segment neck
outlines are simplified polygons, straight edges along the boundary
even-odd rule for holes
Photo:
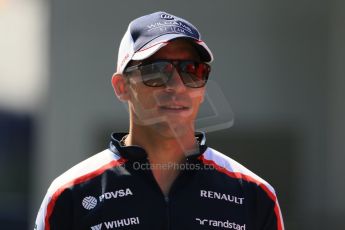
[[[195,152],[198,148],[194,133],[194,127],[192,126],[188,128],[184,127],[185,130],[177,135],[167,136],[163,134],[157,129],[150,126],[145,126],[134,124],[130,124],[130,128],[129,133],[125,141],[125,145],[136,145],[140,146],[146,150],[148,157],[151,163],[180,163],[184,161],[186,156],[187,155]],[[173,132],[170,129],[169,132]]]
[[[186,156],[188,153],[195,152],[198,148],[194,133],[194,126],[192,125],[188,126],[179,124],[174,124],[178,126],[171,127],[167,124],[156,124],[148,126],[140,125],[134,122],[130,118],[130,128],[129,133],[125,141],[125,145],[137,145],[143,147],[148,155],[148,159],[151,165],[164,165],[164,168],[156,167],[158,168],[152,168],[152,174],[160,187],[164,195],[168,195],[173,182],[179,174],[180,169],[175,167],[169,168],[169,165],[174,164],[180,164],[185,162]]]

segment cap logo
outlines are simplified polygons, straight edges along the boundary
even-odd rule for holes
[[[167,20],[174,20],[175,18],[171,15],[164,13],[160,15],[161,18]]]

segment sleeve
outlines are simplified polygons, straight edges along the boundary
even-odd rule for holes
[[[258,198],[258,203],[256,212],[257,220],[257,229],[260,230],[284,230],[284,225],[281,211],[276,194],[274,189],[272,193],[265,192],[261,190],[258,195],[257,200]]]
[[[63,190],[59,190],[51,195],[49,189],[40,207],[36,220],[34,230],[55,230],[60,229],[67,230],[72,229],[73,217],[73,206],[71,190],[67,189]]]

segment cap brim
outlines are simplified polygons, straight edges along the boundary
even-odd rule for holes
[[[160,36],[152,40],[144,46],[134,53],[134,54],[131,59],[134,60],[143,60],[149,57],[155,53],[160,49],[165,46],[171,41],[178,38],[184,38],[192,40],[196,46],[195,46],[198,50],[199,53],[203,60],[204,61],[209,63],[213,61],[213,57],[212,53],[205,43],[204,42],[200,40],[196,40],[195,38],[180,34],[166,34],[161,36]]]

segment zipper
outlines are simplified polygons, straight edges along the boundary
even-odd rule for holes
[[[186,173],[185,170],[181,170],[173,182],[168,193],[168,195],[164,195],[160,188],[159,188],[164,197],[164,199],[166,206],[166,227],[163,229],[168,230],[172,229],[171,228],[170,223],[170,198],[172,194],[176,191],[178,184],[178,183],[185,174]],[[189,163],[189,158],[186,158],[186,162]],[[158,183],[156,181],[156,183],[158,186],[159,187]],[[153,175],[151,171],[152,177]]]
[[[164,196],[165,203],[166,207],[165,206],[166,210],[166,224],[164,229],[166,230],[170,230],[170,211],[169,200],[169,196]]]
[[[154,177],[152,172],[149,168],[149,170],[144,170],[144,173],[152,183],[155,188],[162,198],[163,203],[164,201],[165,213],[165,220],[162,226],[162,230],[170,230],[170,208],[169,201],[170,203],[169,194],[166,196],[161,189],[158,183]],[[142,162],[150,164],[149,163],[148,159],[146,159]]]
[[[154,177],[152,172],[151,170],[147,170],[149,176],[151,180],[160,194],[164,201],[165,205],[165,224],[163,224],[163,230],[169,230],[171,229],[170,222],[170,199],[172,192],[174,192],[176,190],[177,184],[178,181],[182,179],[180,178],[183,177],[186,172],[183,170],[179,172],[179,174],[173,182],[169,192],[168,195],[165,195],[161,189],[158,183]],[[146,158],[146,163],[150,163],[149,162]],[[189,162],[189,158],[187,158],[186,161]]]
[[[186,170],[181,170],[173,182],[170,188],[168,195],[164,195],[157,182],[154,178],[152,172],[151,173],[152,176],[162,194],[163,194],[166,207],[166,227],[163,229],[165,230],[169,230],[171,229],[170,222],[170,198],[172,194],[176,191],[178,184],[179,181],[185,176],[186,172]],[[186,163],[189,164],[190,162],[190,160],[188,156],[186,159]]]

